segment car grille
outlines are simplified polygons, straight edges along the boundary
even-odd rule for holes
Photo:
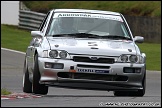
[[[128,79],[128,77],[127,76],[117,75],[111,75],[101,74],[87,73],[78,73],[64,72],[59,72],[57,73],[58,77],[63,78],[79,79],[85,79],[92,80],[96,80],[111,81],[127,81]]]
[[[96,60],[92,60],[88,57],[76,56],[74,56],[73,59],[74,62],[81,62],[94,63],[103,63],[112,64],[116,61],[112,58],[99,58]]]

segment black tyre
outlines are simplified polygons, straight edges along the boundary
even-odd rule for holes
[[[146,84],[146,72],[142,81],[142,85],[143,89],[138,90],[138,93],[137,91],[136,96],[144,96],[145,92]]]
[[[142,81],[142,87],[144,88],[137,91],[114,91],[114,96],[139,96],[140,97],[144,96],[145,92],[146,84],[146,72]]]
[[[34,70],[33,75],[33,93],[38,94],[43,94],[44,95],[48,93],[48,86],[46,86],[42,84],[39,83],[40,78],[40,74],[38,64],[38,56],[36,53],[35,58]]]
[[[32,84],[29,79],[29,74],[26,62],[26,60],[25,58],[24,67],[23,72],[24,70],[23,75],[23,92],[28,93],[32,93]]]
[[[128,91],[114,91],[114,96],[130,96],[130,92]]]

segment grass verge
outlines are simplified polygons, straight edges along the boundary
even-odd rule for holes
[[[17,26],[5,25],[1,25],[1,47],[7,48],[20,51],[25,52],[28,45],[29,45],[30,41],[32,38],[30,35],[30,32],[26,30],[19,29]]]
[[[161,44],[149,43],[144,43],[140,44],[137,44],[139,47],[142,53],[143,51],[146,55],[146,69],[149,70],[156,70],[161,71]]]
[[[1,95],[7,95],[11,94],[11,92],[4,88],[2,88],[1,91]]]

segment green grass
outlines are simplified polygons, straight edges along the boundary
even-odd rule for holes
[[[139,47],[142,53],[143,51],[146,55],[146,66],[147,70],[156,70],[160,71],[161,69],[161,44],[149,43],[144,43],[140,44],[137,44]]]
[[[4,88],[2,88],[1,91],[1,95],[7,95],[11,94],[11,92]]]
[[[114,11],[119,12],[125,15],[143,16],[157,17],[161,17],[161,1],[23,1],[23,2],[27,7],[33,11],[35,11],[43,13],[47,13],[48,11],[52,9],[62,8],[66,8],[75,9],[73,8],[80,9],[94,9],[99,10]]]
[[[28,45],[29,45],[30,41],[32,38],[29,31],[24,30],[20,30],[18,27],[14,26],[5,25],[1,25],[1,47],[12,49],[25,52]]]
[[[30,32],[28,31],[23,30],[19,29],[16,27],[15,26],[1,25],[1,47],[12,49],[25,52],[28,45],[29,45],[30,41],[33,38],[30,36]],[[160,71],[161,69],[161,44],[149,43],[141,43],[143,44],[138,44],[138,45],[140,48],[142,50],[140,51],[145,53],[147,58],[146,61],[147,70],[155,70]]]

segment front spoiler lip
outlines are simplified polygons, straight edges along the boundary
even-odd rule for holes
[[[140,89],[144,89],[143,88],[140,84],[128,83],[124,81],[107,81],[93,80],[77,79],[63,78],[59,78],[55,81],[44,81],[40,82],[46,84],[44,85],[53,86],[61,87],[72,88],[86,89],[101,90],[107,90],[111,91],[112,89],[112,91],[117,90],[129,90],[133,91],[131,90],[135,91]]]

